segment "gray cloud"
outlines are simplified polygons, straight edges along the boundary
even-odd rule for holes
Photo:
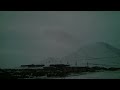
[[[89,11],[59,11],[60,12],[54,11],[38,11],[40,12],[34,11],[20,11],[22,12],[14,11],[4,11],[6,12],[1,11],[0,14],[0,61],[0,66],[13,66],[28,63],[40,62],[44,57],[51,56],[58,56],[58,57],[66,55],[76,50],[82,45],[93,42],[104,41],[109,43],[119,48],[120,46],[119,34],[120,32],[120,24],[119,26],[120,20],[120,12],[105,12],[101,11],[97,12]]]

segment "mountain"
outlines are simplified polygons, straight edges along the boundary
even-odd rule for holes
[[[98,42],[94,43],[91,44],[87,45],[86,45],[82,47],[77,51],[72,53],[69,55],[62,58],[61,60],[65,62],[64,63],[68,62],[72,65],[77,65],[82,66],[90,64],[89,65],[89,66],[93,65],[97,65],[98,67],[98,65],[103,66],[112,67],[112,66],[116,67],[120,66],[120,50],[116,48],[111,45],[104,42]]]
[[[94,43],[85,45],[77,50],[77,51],[67,55],[68,56],[61,57],[63,58],[49,57],[41,62],[43,64],[49,65],[50,64],[70,64],[72,66],[87,66],[85,65],[93,66],[97,66],[112,67],[120,67],[120,50],[116,48],[111,45],[104,42],[98,42]]]

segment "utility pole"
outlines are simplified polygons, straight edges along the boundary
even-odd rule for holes
[[[67,65],[69,65],[69,62],[67,60]]]
[[[87,63],[87,68],[88,66],[88,61]]]
[[[76,60],[75,66],[77,66],[77,62]]]

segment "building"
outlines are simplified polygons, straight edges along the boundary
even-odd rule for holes
[[[21,65],[22,68],[37,68],[45,66],[46,65],[40,64],[42,65],[36,65],[32,64],[30,65]]]

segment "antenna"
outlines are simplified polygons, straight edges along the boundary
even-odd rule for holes
[[[77,60],[75,63],[75,66],[77,66]]]
[[[87,63],[87,68],[88,66],[88,61]]]
[[[68,60],[67,63],[68,64],[69,64]]]

